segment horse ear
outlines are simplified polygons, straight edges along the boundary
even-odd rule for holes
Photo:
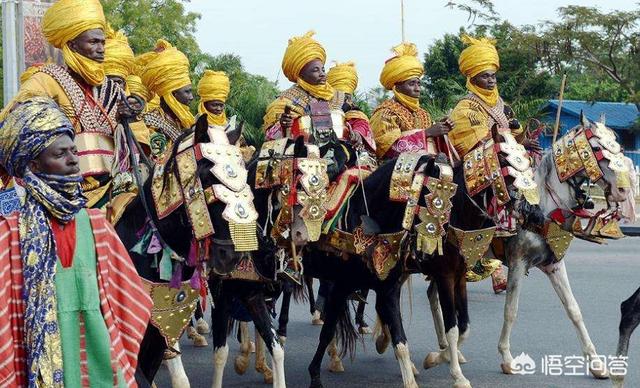
[[[606,126],[606,113],[602,112],[599,119],[599,123],[600,123],[605,126]]]
[[[208,131],[208,124],[207,115],[201,115],[198,119],[195,125],[194,134],[194,144],[205,143],[210,142]]]
[[[294,155],[297,157],[306,157],[307,155],[307,150],[305,145],[304,138],[303,136],[299,136],[295,139],[294,148]]]
[[[230,144],[235,145],[239,139],[242,134],[244,123],[244,121],[241,121],[239,125],[234,129],[228,132],[227,133],[227,137]]]
[[[580,122],[583,128],[587,128],[590,127],[590,123],[589,121],[584,114],[584,113],[581,109],[580,118]]]

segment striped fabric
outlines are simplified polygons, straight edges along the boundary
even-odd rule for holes
[[[127,385],[133,387],[137,386],[134,377],[139,347],[149,319],[152,303],[151,298],[144,290],[126,249],[122,244],[113,228],[106,220],[99,210],[88,210],[96,244],[101,308],[110,336],[112,347],[112,359],[115,385],[117,378],[117,371],[122,370]],[[22,295],[22,265],[19,247],[18,214],[14,214],[0,219],[0,386],[23,387],[27,384],[26,369],[26,358],[23,342],[23,319],[25,307]],[[83,382],[89,382],[83,367]]]

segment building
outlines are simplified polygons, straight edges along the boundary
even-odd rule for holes
[[[616,132],[618,140],[624,149],[626,155],[632,159],[637,169],[640,168],[640,112],[635,104],[614,102],[593,102],[570,100],[564,100],[560,117],[560,127],[558,137],[563,135],[572,128],[579,125],[582,111],[588,120],[594,122],[604,116],[606,126]],[[541,138],[541,145],[545,148],[550,148],[552,141],[554,124],[558,108],[558,100],[550,100],[541,108],[545,115],[543,121],[548,122],[548,129]]]

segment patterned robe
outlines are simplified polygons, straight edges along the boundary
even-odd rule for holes
[[[134,377],[140,343],[144,335],[149,320],[152,303],[151,299],[144,289],[126,249],[122,244],[113,228],[98,210],[88,210],[96,246],[97,266],[101,308],[109,334],[112,348],[111,353],[114,375],[120,368],[128,385],[133,387],[137,386]],[[23,320],[25,305],[22,295],[23,276],[22,271],[22,262],[19,245],[18,212],[0,219],[0,387],[21,387],[27,384],[26,356],[24,344]],[[88,376],[82,376],[83,381],[88,381]]]

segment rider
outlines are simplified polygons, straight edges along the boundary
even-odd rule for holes
[[[373,139],[373,135],[367,115],[358,108],[353,99],[355,91],[358,85],[358,75],[354,62],[347,62],[345,63],[337,63],[327,72],[327,81],[335,90],[344,94],[344,102],[342,105],[342,109],[345,113],[346,124],[351,135],[360,137],[366,150],[375,154],[375,142]]]
[[[15,103],[37,96],[47,96],[56,101],[74,125],[79,156],[80,169],[84,179],[82,184],[88,207],[101,207],[108,199],[108,191],[110,187],[112,162],[114,156],[118,151],[114,145],[113,136],[117,124],[119,104],[122,89],[114,82],[105,77],[104,63],[105,53],[105,32],[106,24],[102,7],[98,0],[58,0],[46,12],[42,20],[42,27],[44,36],[52,46],[61,49],[64,66],[48,64],[41,67],[23,83],[15,99],[5,108],[0,117],[3,118]]]
[[[26,192],[23,204],[18,211],[0,219],[0,232],[4,236],[0,243],[0,282],[3,286],[0,290],[0,342],[7,345],[0,350],[3,373],[2,386],[78,387],[83,386],[133,386],[137,355],[149,318],[152,302],[144,289],[126,249],[100,211],[84,209],[86,200],[82,192],[79,160],[74,142],[75,130],[70,120],[54,101],[46,97],[33,97],[16,104],[8,114],[0,131],[0,163],[11,176],[21,179]]]
[[[468,45],[461,53],[459,59],[459,68],[461,72],[467,79],[466,84],[469,93],[459,101],[450,116],[455,126],[449,134],[452,144],[461,159],[481,142],[491,137],[494,124],[499,128],[509,128],[516,139],[528,148],[533,149],[540,149],[537,140],[529,140],[517,120],[513,116],[513,112],[504,102],[498,93],[496,74],[500,66],[498,53],[493,42],[486,38],[476,39],[465,34],[462,39],[464,43]],[[467,278],[471,281],[477,281],[486,278],[491,273],[494,291],[498,293],[506,289],[506,277],[503,273],[499,260],[482,260],[480,264],[475,266],[473,271],[468,271]]]
[[[446,152],[446,145],[437,137],[447,134],[454,125],[447,119],[441,122],[433,122],[428,112],[420,107],[419,100],[421,89],[420,79],[424,73],[423,65],[417,57],[418,52],[414,43],[403,43],[393,48],[395,56],[387,60],[380,75],[380,82],[385,89],[393,91],[394,97],[386,100],[376,108],[371,118],[371,124],[375,138],[377,155],[379,159],[389,159],[397,156],[402,152],[422,150],[432,154],[442,151]]]
[[[160,97],[160,106],[147,112],[143,115],[145,124],[151,131],[152,154],[157,157],[187,129],[194,125],[195,119],[190,110],[189,104],[193,101],[192,84],[189,71],[189,60],[185,55],[165,40],[159,39],[153,51],[142,55],[138,62],[145,64],[140,75],[148,90]]]
[[[328,83],[324,67],[326,59],[326,53],[323,47],[313,38],[315,32],[311,31],[302,36],[291,38],[282,61],[282,70],[284,74],[294,85],[280,94],[278,98],[270,104],[264,117],[263,126],[267,140],[271,140],[285,137],[294,138],[301,136],[319,146],[329,143],[337,137],[339,139],[348,138],[347,130],[342,109],[343,93],[338,92]]]

